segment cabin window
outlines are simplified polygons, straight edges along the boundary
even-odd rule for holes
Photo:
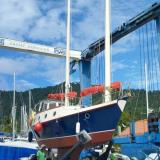
[[[39,108],[40,112],[46,111],[45,110],[47,109],[47,104],[48,103],[42,102],[40,106],[40,110]]]
[[[49,109],[52,109],[56,107],[56,104],[54,103],[50,103],[49,105]]]
[[[41,102],[38,106],[39,110],[38,109],[39,113],[41,111],[43,106],[43,102]]]
[[[43,106],[43,111],[47,110],[47,104],[45,102]]]

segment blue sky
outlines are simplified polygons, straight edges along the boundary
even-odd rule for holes
[[[4,37],[13,39],[26,41],[60,47],[65,47],[66,32],[66,0],[13,0],[0,0],[0,37]],[[25,90],[38,87],[42,87],[54,85],[63,81],[65,78],[64,70],[65,66],[64,59],[54,58],[29,54],[27,53],[16,52],[11,50],[0,49],[0,89],[9,90],[13,88],[13,72],[16,72],[16,86],[17,90]],[[72,0],[72,16],[71,39],[71,49],[80,50],[86,49],[88,45],[104,35],[104,0]],[[133,87],[137,86],[138,81],[137,77],[138,73],[137,64],[137,58],[135,54],[138,45],[137,40],[137,33],[133,33],[121,40],[112,47],[112,80],[120,80],[124,82],[130,82]],[[151,5],[152,3],[160,1],[154,0],[132,0],[128,1],[124,0],[111,0],[111,30],[113,30],[120,25]],[[78,80],[77,75],[73,75],[70,80]]]

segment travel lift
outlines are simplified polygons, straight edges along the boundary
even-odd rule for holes
[[[61,158],[59,159],[62,160],[70,160],[71,156],[73,156],[74,152],[75,154],[77,150],[81,147],[83,148],[85,144],[89,143],[92,139],[91,138],[88,133],[84,130],[82,131],[78,134],[77,135],[77,142],[65,155]],[[106,160],[108,158],[110,150],[111,150],[113,144],[111,140],[108,144],[108,146],[105,152],[96,159],[99,160]],[[87,158],[88,154],[87,156],[87,153],[85,158]],[[92,156],[92,153],[89,154]]]
[[[157,21],[156,22],[158,39],[158,44],[160,44],[160,3],[155,3],[148,9],[142,12],[136,16],[120,26],[111,34],[111,44],[113,44],[114,43],[128,34],[134,31],[145,24],[153,20]],[[91,75],[87,73],[90,73],[91,65],[91,58],[92,58],[104,50],[105,46],[104,47],[105,42],[105,38],[102,38],[91,44],[88,48],[81,52],[72,50],[70,52],[70,56],[73,61],[71,63],[72,68],[76,62],[78,62],[80,66],[80,76],[84,76],[81,83],[81,88],[92,85],[91,84]],[[26,52],[30,52],[30,53],[48,56],[55,57],[65,57],[65,50],[64,48],[60,48],[37,44],[13,40],[1,37],[0,40],[0,48],[4,48],[9,49]],[[77,147],[85,142],[86,141],[81,141],[81,139],[79,139],[79,140],[72,149],[68,152],[66,156],[70,155],[71,153],[75,151]],[[81,102],[85,105],[86,103],[90,103],[90,100],[86,99],[85,100]],[[112,142],[108,143],[110,144],[107,150],[108,150],[112,147]],[[108,153],[107,153],[103,155],[105,156],[104,157],[108,155]]]

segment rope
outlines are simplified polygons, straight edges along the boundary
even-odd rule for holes
[[[142,26],[142,36],[143,34],[142,39],[142,45],[143,43],[142,47],[143,57],[142,56],[143,62],[142,66],[143,64],[143,71],[142,69],[143,77],[146,75],[144,75],[145,71],[144,64],[146,63],[145,54],[145,49],[144,42],[145,38],[144,33],[144,28]],[[145,87],[144,86],[144,88],[145,88]]]
[[[146,36],[146,40],[147,40],[146,45],[147,47],[146,48],[146,52],[147,56],[146,54],[147,58],[146,63],[147,66],[148,78],[149,79],[151,80],[151,76],[149,71],[150,69],[150,61],[149,48],[149,41],[148,28],[148,24],[145,25]],[[149,88],[148,86],[149,90],[151,90],[151,86],[152,85],[148,84]]]
[[[142,58],[143,60],[142,65],[142,69],[143,77],[141,78],[145,77],[145,73],[144,75],[145,71],[145,67],[144,66],[146,62],[146,58],[145,53],[146,55],[145,46],[145,38],[144,27],[142,27],[142,51],[143,55]],[[145,110],[144,112],[144,108],[142,105],[142,113],[146,112]],[[142,86],[144,87],[145,89],[145,86],[144,82]],[[143,80],[142,81],[143,83]],[[142,95],[141,94],[141,96],[142,96]],[[142,114],[141,115],[142,117]],[[143,86],[143,85],[144,85],[144,86]]]
[[[141,33],[140,35],[141,27],[138,31],[138,40],[139,44],[140,58],[140,74],[141,82],[140,80],[142,86],[142,47],[140,41],[141,43]],[[135,119],[135,115],[137,108],[139,100],[140,94],[140,88],[138,94],[137,98],[136,103],[133,114],[133,119]]]
[[[158,50],[157,46],[158,45],[154,45],[154,49],[153,47],[154,53],[154,58],[156,59],[155,64],[155,68],[158,68],[154,71],[157,71],[155,72],[156,76],[157,86],[157,90],[160,90],[158,76],[158,70],[157,69],[159,68],[158,61],[156,57],[158,57]],[[156,25],[154,22],[153,26],[155,31],[153,35],[152,33],[152,39],[153,43],[156,44],[157,41],[158,43],[158,39],[157,35],[158,37],[157,32],[155,24]]]
[[[153,35],[153,31],[154,27],[153,29],[153,25],[152,21],[150,26],[151,34],[151,54],[153,61],[151,61],[152,63],[152,77],[154,77],[154,64],[156,63],[154,63],[156,60],[154,52],[154,48],[153,50],[154,46]],[[155,85],[154,85],[156,82],[155,83],[155,78],[153,78],[153,85],[153,90],[155,90]],[[155,69],[155,71],[156,71],[156,70]]]

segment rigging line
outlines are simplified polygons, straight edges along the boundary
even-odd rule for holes
[[[103,53],[100,53],[97,58],[98,62],[97,68],[98,66],[97,78],[97,82],[95,83],[100,84],[100,78],[101,74],[100,76],[101,70],[101,66],[100,68],[101,65],[100,60],[101,62],[100,55]],[[100,47],[99,45],[99,49],[100,51]]]
[[[158,73],[159,69],[159,65],[160,66],[158,62],[159,58],[155,58],[159,56],[158,53],[159,49],[158,51],[157,41],[159,43],[158,39],[158,35],[157,31],[158,33],[157,28],[155,20],[153,24],[154,30],[153,42],[156,42],[154,44],[154,48],[155,62],[155,66],[156,70],[155,71],[157,83],[157,88],[158,92],[160,87],[159,86],[159,82],[158,78],[159,72]],[[157,100],[157,106],[159,106],[158,102],[159,104],[159,100]],[[158,94],[159,96],[158,95],[159,99],[160,97],[159,91]],[[160,111],[160,107],[159,107],[159,111]]]
[[[151,43],[150,41],[151,47],[151,73],[152,87],[152,91],[154,91],[156,87],[154,86],[156,86],[155,75],[155,70],[154,65],[155,61],[153,51],[153,46],[154,44],[152,42],[152,35],[153,29],[151,32],[151,38],[150,39]]]
[[[13,105],[13,98],[12,100],[13,95],[12,90],[8,95],[8,96],[10,100],[9,100],[11,104],[12,107]]]
[[[159,69],[158,61],[156,57],[157,56],[158,58],[157,51],[157,44],[156,46],[157,43],[155,42],[158,42],[157,31],[156,27],[156,23],[153,24],[154,30],[155,31],[154,34],[152,32],[152,37],[153,35],[152,39],[154,46],[153,48],[154,52],[155,61],[155,65],[156,71],[155,69],[156,73],[155,71],[157,83],[157,88],[159,91],[159,87],[158,74],[158,67]]]
[[[150,43],[149,47],[150,51],[149,54],[150,52],[149,56],[150,54],[149,58],[150,56],[149,62],[150,60],[150,72],[149,70],[150,74],[151,87],[151,91],[154,91],[154,82],[153,67],[153,62],[154,62],[152,49],[153,47],[152,48],[153,45],[151,40],[152,30],[153,32],[152,27],[152,22],[150,22],[149,25],[148,29],[149,31],[149,45]]]
[[[154,74],[154,70],[155,58],[153,48],[154,45],[153,40],[153,28],[154,30],[153,26],[153,22],[152,21],[150,26],[151,34],[151,55],[153,58],[151,59],[154,59],[150,62],[152,62],[152,71],[153,85],[154,86],[153,90],[155,90],[155,83],[156,85]]]
[[[146,44],[147,48],[146,46],[147,53],[146,51],[147,55],[147,62],[146,63],[147,67],[147,71],[145,71],[149,73],[148,75],[148,79],[151,80],[151,76],[149,71],[150,71],[150,62],[149,49],[149,43],[148,30],[148,22],[145,26],[146,31],[145,29],[146,33],[146,40],[147,40]],[[149,90],[151,90],[151,85],[149,82],[148,84],[149,88],[148,86]],[[148,81],[148,80],[147,79],[147,81]]]
[[[157,63],[157,59],[155,54],[155,50],[154,49],[156,45],[157,44],[153,42],[156,42],[154,41],[155,37],[154,32],[155,34],[155,28],[156,30],[154,23],[155,25],[155,21],[153,21],[151,25],[152,25],[152,33],[151,31],[152,35],[151,38],[153,46],[152,45],[153,54],[153,58],[154,62],[153,60],[154,64],[153,65],[154,67],[153,71],[154,75],[153,79],[154,81],[154,86],[156,86],[154,92],[153,93],[154,99],[157,99],[158,98],[156,93],[156,89],[157,91],[159,87],[158,86],[158,76],[157,72],[158,68]],[[159,104],[159,103],[158,99],[155,104],[157,106],[153,106],[157,108],[158,108]]]
[[[92,68],[94,69],[91,70],[92,76],[91,76],[93,79],[93,85],[99,84],[100,82],[100,67],[101,69],[100,64],[101,66],[100,61],[100,57],[101,52],[100,52],[101,50],[100,45],[100,41],[98,44],[98,51],[100,54],[99,54],[95,56],[94,57],[91,62],[92,64]],[[97,3],[97,7],[99,12],[98,13],[98,17],[102,17],[101,14],[100,10],[101,11],[102,10],[101,5],[101,1],[98,5]],[[100,21],[99,23],[100,19],[97,19],[98,23],[98,26],[97,29],[98,27],[100,28],[102,27],[99,27],[100,25]]]
[[[101,52],[98,56],[98,60],[99,66],[98,64],[99,69],[98,67],[99,71],[98,70],[99,75],[99,80],[98,78],[99,82],[98,84],[100,84],[102,83],[103,72],[104,72],[102,67],[100,66],[103,66],[102,58],[100,57],[106,52],[102,51]],[[105,1],[101,1],[99,4],[99,14],[101,18],[100,21],[101,22],[103,16],[104,18],[104,12],[105,14],[104,10],[104,6],[106,5],[104,5]],[[99,44],[99,51],[100,53],[101,47],[100,42]],[[101,24],[99,25],[105,25],[103,24],[105,23]]]
[[[144,68],[146,61],[146,56],[145,43],[145,30],[143,25],[142,30],[142,34],[143,32],[142,36],[143,34],[142,39],[143,44],[142,42],[143,46],[142,44],[143,48],[143,58],[142,56],[143,60],[143,65],[142,63],[143,67],[143,77],[145,77],[145,66]],[[145,90],[145,81],[143,78],[143,86],[144,84],[143,88],[144,86],[144,92]],[[142,109],[143,113],[147,111],[146,110],[145,111],[144,106],[142,106]],[[144,97],[146,96],[144,95],[143,95]],[[143,92],[142,91],[142,93],[143,93]],[[142,117],[142,114],[141,115]]]
[[[140,78],[141,78],[141,85],[142,85],[142,46],[141,46],[141,34],[140,34],[141,28],[140,29],[138,29],[138,42],[139,42],[139,51],[140,51],[140,67],[139,68],[140,68]],[[134,109],[134,113],[133,113],[133,120],[135,118],[135,113],[136,113],[137,107],[138,106],[139,97],[140,97],[140,88],[139,88],[138,96],[137,96],[136,104]],[[140,86],[139,86],[140,87]]]
[[[110,64],[112,68],[112,58],[113,48],[111,44],[110,46],[110,55],[111,53],[110,60]],[[112,17],[111,14],[112,16],[112,11],[111,7],[112,5],[112,1],[110,0],[110,17]],[[110,18],[110,30],[112,33],[112,24],[111,26],[112,22],[112,18]],[[114,75],[113,77],[112,69],[111,71],[111,80],[114,80]],[[111,43],[112,41],[112,34],[110,34],[111,35],[110,38]]]
[[[35,100],[34,100],[33,93],[31,89],[31,102],[33,102],[33,106],[35,106]],[[32,108],[32,105],[31,105],[31,108]],[[32,103],[31,104],[32,104]]]
[[[142,36],[143,34],[142,39],[142,45],[143,43],[142,48],[143,56],[142,57],[143,61],[142,68],[143,78],[144,76],[145,70],[144,66],[146,62],[146,58],[145,53],[146,55],[145,50],[145,46],[144,45],[145,41],[144,43],[145,38],[144,33],[144,27],[142,27]],[[143,86],[145,89],[145,84],[143,83],[144,86]],[[143,81],[144,81],[144,80],[143,79]]]
[[[141,82],[141,86],[143,86],[142,81],[143,81],[142,76],[143,78],[143,74],[142,71],[143,73],[142,69],[143,71],[142,63],[142,51],[141,38],[141,32],[140,34],[141,29],[141,27],[138,31],[140,32],[138,32],[139,40],[140,54],[140,74]]]
[[[21,105],[24,105],[23,96],[22,97],[22,92],[19,92],[19,94]]]
[[[150,37],[151,41],[150,45],[151,43],[151,52],[152,62],[151,60],[152,67],[151,72],[152,76],[151,80],[152,78],[153,89],[152,87],[153,90],[152,91],[153,99],[156,99],[156,94],[154,94],[156,82],[155,81],[155,76],[153,75],[155,75],[154,71],[155,73],[154,69],[154,67],[156,71],[156,68],[154,66],[155,62],[155,58],[153,48],[154,45],[153,40],[153,30],[154,32],[153,23],[155,22],[151,22],[150,25],[150,32],[151,30],[150,34],[151,33]],[[150,104],[151,107],[153,105],[153,101],[152,104]],[[157,107],[157,104],[156,105]]]
[[[135,119],[135,115],[136,113],[139,100],[141,90],[139,88],[139,90],[136,102],[135,109],[134,107],[133,119]]]

